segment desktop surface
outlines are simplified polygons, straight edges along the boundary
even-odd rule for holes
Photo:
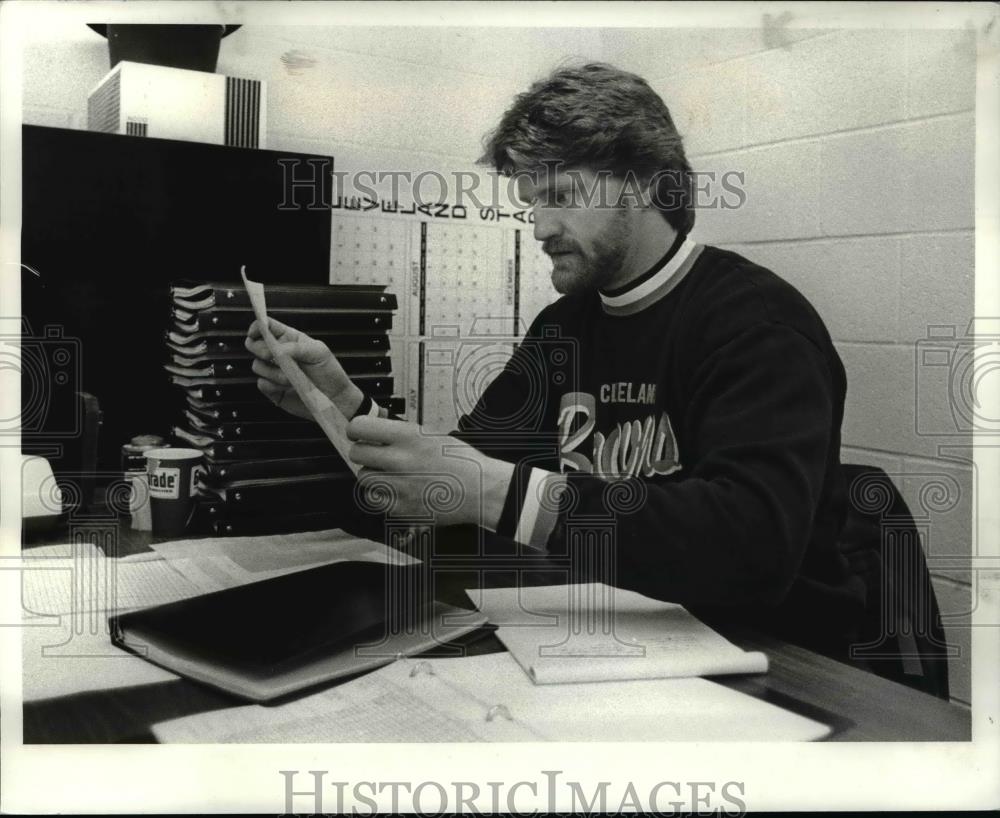
[[[770,660],[769,673],[715,677],[713,682],[830,726],[832,741],[969,741],[971,737],[971,713],[966,709],[758,631],[730,626],[716,629],[741,648],[766,652]],[[150,682],[145,660],[121,653],[116,687],[106,687],[98,678],[84,690],[63,695],[33,695],[31,673],[24,678],[23,739],[25,744],[155,742],[151,726],[167,719],[242,706],[246,701],[183,678],[161,678]],[[492,626],[484,626],[458,639],[467,656],[505,651]],[[27,650],[61,643],[60,633],[85,624],[73,621],[84,617],[63,616],[57,628],[37,628],[24,639]],[[115,540],[118,557],[147,552],[154,539],[150,532],[138,532],[121,525]],[[435,586],[435,599],[469,606],[464,591],[473,573],[454,572],[450,585],[443,583]],[[66,673],[84,672],[84,665],[70,655],[47,657],[45,661],[69,663]],[[44,542],[67,542],[65,527],[48,533]],[[453,655],[446,649],[436,648],[420,656]],[[93,624],[106,625],[105,617],[85,617]],[[136,684],[129,684],[130,673],[136,673]],[[332,683],[343,684],[354,676]]]

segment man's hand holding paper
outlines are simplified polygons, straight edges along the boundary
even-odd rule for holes
[[[255,323],[269,354],[270,361],[264,361],[272,366],[276,364],[283,378],[296,394],[300,404],[318,424],[339,454],[356,475],[359,467],[348,459],[349,442],[346,437],[345,429],[347,422],[344,411],[303,371],[296,356],[301,356],[304,350],[320,363],[327,361],[325,372],[320,372],[336,385],[341,385],[337,395],[347,409],[347,398],[350,394],[351,384],[339,363],[327,348],[324,353],[313,339],[308,339],[313,343],[303,343],[301,334],[287,332],[288,342],[282,345],[271,331],[271,319],[267,316],[266,299],[263,284],[248,279],[243,267],[241,275],[256,317]],[[282,393],[278,400],[288,400]]]
[[[359,416],[347,425],[346,434],[353,443],[349,451],[349,459],[363,466],[359,478],[373,506],[385,506],[384,510],[394,517],[432,521],[437,525],[476,524],[495,530],[501,513],[513,470],[513,465],[488,456],[453,436],[429,434],[420,426],[402,421]]]
[[[323,394],[327,396],[346,418],[351,418],[362,401],[363,395],[346,374],[336,357],[323,342],[269,317],[268,328],[274,340],[291,359],[297,362],[303,372]],[[264,336],[260,321],[254,321],[249,329],[244,346],[256,357],[251,369],[258,377],[258,389],[277,406],[298,417],[311,420],[312,415],[277,364]]]
[[[475,524],[496,530],[513,470],[513,465],[487,456],[455,437],[428,434],[419,426],[401,421],[361,416],[351,420],[364,398],[326,344],[267,316],[262,285],[244,278],[259,318],[251,326],[244,346],[256,357],[251,369],[258,375],[258,387],[274,404],[298,417],[322,421],[320,416],[340,411],[327,435],[360,477],[370,504],[394,517],[442,525]],[[315,404],[317,391],[334,405],[327,411],[307,404],[303,397]],[[290,371],[301,382],[295,384],[289,376]]]

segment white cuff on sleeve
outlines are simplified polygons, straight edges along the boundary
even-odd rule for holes
[[[546,471],[538,468],[532,468],[520,515],[515,532],[514,539],[522,544],[538,549],[544,550],[558,518],[557,498],[562,494],[558,484],[566,484],[566,475]]]

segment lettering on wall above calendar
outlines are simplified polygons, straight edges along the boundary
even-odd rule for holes
[[[440,218],[460,220],[468,220],[469,208],[460,204],[437,203],[411,204],[402,207],[396,200],[375,199],[365,196],[348,196],[336,195],[330,205],[331,209],[341,209],[349,211],[371,212],[377,210],[382,213],[400,215],[418,215],[430,218]],[[480,221],[498,223],[509,218],[524,224],[534,224],[534,213],[524,209],[508,212],[501,206],[473,207],[473,214],[478,213]]]

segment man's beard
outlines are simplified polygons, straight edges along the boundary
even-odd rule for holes
[[[580,251],[580,247],[575,241],[555,239],[545,243],[543,249],[553,260],[552,282],[557,292],[568,295],[587,293],[602,288],[609,288],[621,271],[621,267],[631,235],[626,210],[620,210],[602,233],[593,240],[591,253],[585,256]],[[565,256],[557,255],[561,251],[573,251]]]

